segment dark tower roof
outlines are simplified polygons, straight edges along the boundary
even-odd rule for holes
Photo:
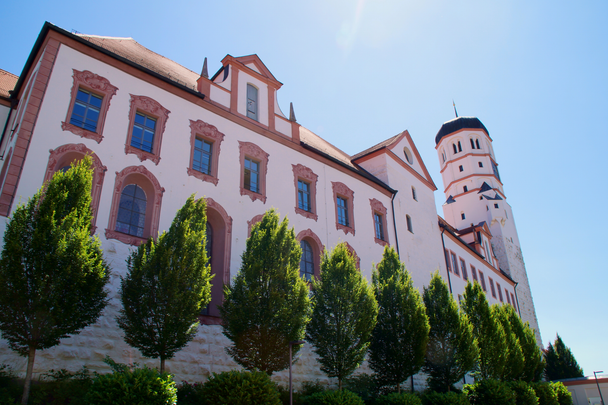
[[[483,124],[478,118],[474,117],[459,117],[444,123],[438,132],[435,139],[437,146],[440,142],[443,137],[462,129],[481,129],[485,131],[489,137],[489,132]]]

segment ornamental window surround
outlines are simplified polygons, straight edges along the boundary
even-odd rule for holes
[[[99,143],[103,138],[103,130],[107,113],[109,108],[111,99],[116,93],[118,88],[114,86],[105,78],[86,70],[81,72],[73,68],[73,85],[71,91],[71,98],[65,121],[61,123],[62,130],[71,132],[84,138],[91,139]]]
[[[292,165],[294,177],[295,195],[295,212],[298,214],[310,219],[318,220],[316,202],[316,193],[318,176],[309,168],[300,164]]]
[[[269,158],[269,154],[264,151],[258,146],[252,143],[239,141],[240,160],[241,168],[240,195],[249,195],[252,201],[261,200],[264,204],[266,201],[266,185],[267,169]]]
[[[214,126],[201,120],[194,121],[190,120],[191,135],[190,140],[191,150],[189,164],[187,171],[188,175],[206,182],[210,182],[217,186],[219,179],[218,174],[219,160],[221,144],[225,136]]]
[[[336,229],[341,230],[346,234],[351,233],[355,236],[354,211],[354,192],[343,183],[339,182],[332,182],[333,198],[334,196],[335,207]]]
[[[387,224],[387,209],[379,200],[375,199],[370,199],[370,203],[373,223],[374,227],[374,241],[379,244],[383,246],[388,245]]]
[[[125,146],[125,154],[134,154],[138,157],[140,161],[152,160],[157,166],[160,160],[160,152],[167,119],[170,111],[162,106],[161,104],[149,97],[136,95],[131,94],[129,118],[129,124]]]

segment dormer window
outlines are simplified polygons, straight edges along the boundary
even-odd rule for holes
[[[247,117],[258,121],[258,89],[251,84],[247,84]]]

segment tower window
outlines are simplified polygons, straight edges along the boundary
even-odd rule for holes
[[[475,146],[474,141],[471,137],[470,140],[472,150],[473,149],[475,149]]]
[[[461,219],[464,220],[465,218],[465,214],[463,211],[461,214]]]
[[[480,146],[479,141],[477,138],[475,141],[477,148],[477,149],[481,149]]]
[[[498,209],[499,208],[499,204],[495,203],[494,206],[495,209]]]
[[[453,148],[454,154],[458,153],[457,147],[456,144],[451,145],[453,146]]]
[[[480,160],[480,162],[478,162],[479,167],[482,168],[483,168],[483,164]]]
[[[466,185],[464,186],[463,187],[464,192],[468,192],[468,188]]]
[[[462,172],[464,171],[462,170],[464,170],[462,165],[459,166],[459,171]]]
[[[460,141],[458,141],[458,151],[461,152],[462,150],[462,146]]]

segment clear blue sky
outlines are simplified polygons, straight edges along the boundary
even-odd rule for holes
[[[603,240],[608,185],[605,158],[608,148],[608,1],[488,1],[410,0],[207,1],[21,1],[3,3],[0,22],[4,34],[0,48],[0,68],[19,74],[45,20],[66,29],[94,35],[132,37],[143,45],[198,72],[206,55],[210,73],[216,72],[224,55],[258,54],[277,79],[285,84],[279,92],[279,103],[286,114],[292,101],[298,121],[351,155],[408,128],[438,188],[436,198],[439,214],[445,198],[433,139],[443,122],[453,118],[452,98],[460,115],[477,116],[490,131],[509,203],[513,208],[544,343],[560,334],[589,376],[595,370],[608,371],[608,272],[606,244]]]

